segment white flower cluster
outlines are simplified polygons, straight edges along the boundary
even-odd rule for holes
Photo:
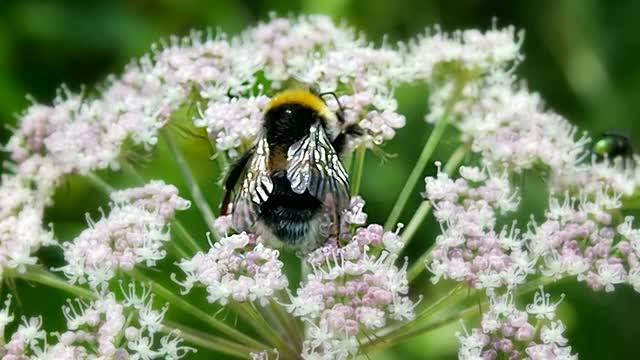
[[[483,73],[495,68],[512,66],[523,58],[519,51],[523,41],[523,33],[516,33],[515,27],[509,27],[499,30],[495,28],[484,33],[474,29],[455,32],[451,34],[444,33],[438,27],[427,30],[426,34],[411,44],[407,62],[409,67],[416,78],[432,81],[437,79],[443,72],[447,72],[446,66],[450,66],[473,73]]]
[[[157,142],[157,130],[164,125],[173,109],[186,99],[184,91],[177,90],[181,95],[171,94],[172,90],[164,81],[161,73],[148,71],[143,60],[140,66],[130,66],[120,79],[111,79],[99,97],[94,99],[85,98],[82,94],[72,94],[66,89],[62,89],[51,106],[35,104],[28,108],[20,119],[18,128],[6,147],[15,162],[20,165],[31,162],[44,163],[52,163],[58,171],[55,175],[60,176],[71,173],[86,173],[94,170],[108,168],[119,168],[119,159],[123,145],[128,138],[135,143],[149,148]]]
[[[149,267],[165,257],[164,243],[170,240],[168,225],[177,210],[185,210],[191,204],[177,195],[177,188],[160,181],[153,181],[142,187],[113,192],[111,197],[113,202],[108,216],[103,213],[101,219],[95,222],[87,216],[89,227],[71,242],[62,244],[66,264],[61,269],[72,283],[88,283],[94,289],[107,284],[115,275],[116,271],[130,271],[138,264],[144,264]]]
[[[515,359],[548,360],[578,360],[577,355],[571,353],[571,347],[567,346],[568,341],[564,336],[565,326],[561,321],[555,319],[556,308],[561,301],[554,303],[550,302],[550,296],[541,289],[535,295],[533,303],[526,306],[526,311],[516,309],[512,292],[491,298],[489,310],[482,313],[481,327],[474,329],[469,333],[465,329],[465,334],[458,334],[461,346],[457,357],[461,360],[494,359],[504,358]],[[530,317],[535,317],[532,325]]]
[[[552,194],[543,221],[538,223],[533,217],[527,225],[527,231],[522,235],[515,224],[498,232],[494,228],[500,219],[498,212],[511,212],[517,208],[518,200],[505,176],[497,176],[490,171],[462,166],[460,170],[461,178],[454,180],[440,170],[435,178],[427,177],[425,197],[434,204],[434,215],[441,224],[444,232],[436,238],[436,245],[426,266],[433,275],[434,284],[442,279],[466,282],[476,288],[486,289],[490,295],[500,288],[512,290],[526,281],[528,276],[535,273],[557,279],[570,276],[586,282],[593,290],[613,291],[615,285],[626,283],[640,290],[640,230],[633,227],[634,217],[628,216],[622,221],[616,215],[622,207],[621,196],[601,186],[598,192],[590,188],[583,189],[577,198],[566,193],[564,197]]]
[[[539,265],[540,272],[546,276],[560,278],[567,276],[576,276],[579,281],[585,281],[590,288],[597,290],[613,291],[615,285],[625,283],[632,285],[636,290],[640,290],[640,265],[638,261],[640,254],[640,230],[633,228],[634,217],[628,216],[622,221],[615,215],[622,207],[619,195],[613,195],[601,188],[593,199],[587,189],[580,198],[574,198],[567,195],[563,198],[552,197],[543,223],[530,225],[528,232],[525,236],[533,253],[545,260]]]
[[[433,274],[432,282],[437,283],[441,278],[470,283],[473,287],[487,290],[491,295],[498,288],[513,289],[524,282],[529,274],[533,272],[535,261],[530,260],[530,256],[519,233],[514,227],[496,231],[498,212],[505,213],[515,211],[520,200],[511,188],[506,173],[499,176],[486,170],[473,167],[460,167],[460,173],[462,177],[454,180],[439,170],[436,178],[426,177],[426,189],[424,196],[433,203],[435,217],[443,227],[443,233],[436,238],[436,244],[431,260],[425,265]]]
[[[5,302],[5,306],[0,313],[0,332],[3,336],[1,350],[5,360],[47,360],[51,359],[62,360],[138,359],[158,359],[177,360],[183,358],[194,349],[182,345],[182,340],[177,332],[172,332],[167,335],[159,335],[163,328],[162,321],[169,306],[165,305],[160,311],[153,309],[153,295],[143,287],[141,295],[136,294],[136,287],[131,284],[123,302],[118,302],[114,293],[108,293],[93,301],[89,302],[78,299],[71,300],[62,308],[66,321],[66,330],[60,333],[48,334],[42,329],[42,317],[22,318],[22,322],[8,340],[4,339],[6,327],[15,319],[10,310],[11,297]]]
[[[269,103],[270,99],[263,95],[244,98],[233,98],[211,101],[206,109],[201,113],[199,118],[194,119],[195,126],[200,127],[206,127],[208,133],[211,138],[215,140],[217,150],[222,151],[227,151],[230,157],[236,157],[238,154],[238,150],[247,149],[252,143],[257,136],[262,124],[262,119],[264,111]]]
[[[402,243],[397,233],[385,232],[382,226],[375,224],[359,228],[348,244],[341,247],[333,241],[308,255],[306,261],[311,267],[313,271],[308,275],[294,295],[290,295],[291,304],[285,305],[289,312],[305,321],[308,325],[301,356],[305,359],[347,359],[355,356],[362,336],[385,327],[391,321],[409,321],[414,319],[414,303],[408,297],[409,286],[407,278],[406,265],[401,268],[393,266]],[[352,201],[351,214],[360,213],[360,216],[351,216],[350,219],[360,222],[362,216],[363,200],[355,197]]]
[[[517,172],[537,166],[559,172],[572,168],[584,158],[584,150],[589,140],[584,136],[576,140],[577,129],[561,116],[545,109],[541,99],[537,94],[529,92],[523,85],[517,85],[513,77],[506,73],[496,73],[486,78],[482,86],[471,85],[470,94],[464,95],[473,98],[468,107],[464,106],[456,107],[457,114],[462,120],[459,126],[463,134],[463,140],[470,141],[472,151],[481,153],[483,162],[493,167],[504,168]]]
[[[279,259],[279,251],[264,246],[254,235],[241,234],[228,236],[213,244],[208,253],[198,252],[192,259],[183,259],[178,265],[187,276],[183,281],[174,280],[184,288],[183,293],[188,293],[195,285],[201,285],[206,288],[208,295],[207,299],[211,303],[218,302],[223,305],[231,301],[243,302],[248,301],[258,301],[265,306],[279,291],[287,288],[288,280],[282,270],[283,264]]]
[[[552,173],[551,182],[551,186],[554,191],[561,193],[568,190],[571,194],[583,193],[595,196],[601,191],[603,187],[607,187],[611,193],[619,194],[625,197],[633,197],[640,187],[640,166],[632,166],[640,163],[640,156],[634,155],[632,159],[627,159],[620,157],[598,161],[594,158],[590,162],[580,163],[574,167]]]
[[[43,214],[45,206],[45,201],[32,186],[31,182],[17,176],[3,176],[0,188],[0,279],[5,269],[10,269],[24,272],[27,265],[34,265],[38,261],[32,254],[43,246],[56,244],[52,232],[43,226]]]
[[[585,137],[575,141],[576,129],[559,115],[544,109],[544,104],[538,95],[530,91],[512,75],[513,69],[521,59],[520,50],[523,37],[511,27],[500,30],[493,29],[484,33],[474,30],[455,33],[449,36],[438,31],[419,40],[410,49],[409,66],[414,68],[418,78],[425,80],[433,90],[429,100],[429,112],[426,118],[427,122],[450,121],[461,131],[462,141],[470,143],[472,151],[482,154],[482,161],[491,167],[506,168],[518,172],[541,164],[560,172],[577,164],[583,157],[583,150],[588,141]]]
[[[166,220],[170,220],[175,216],[176,211],[187,210],[190,206],[190,202],[180,197],[177,189],[174,185],[170,185],[161,180],[152,180],[144,186],[115,191],[110,194],[111,200],[116,204],[124,205],[125,204],[130,204],[150,212],[156,213]]]

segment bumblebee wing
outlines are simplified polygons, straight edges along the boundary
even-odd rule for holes
[[[225,193],[220,208],[220,215],[229,215],[230,207],[232,196],[237,190],[239,181],[246,175],[246,168],[248,164],[255,152],[255,146],[244,154],[232,165],[227,174],[224,183],[224,187]]]
[[[261,136],[256,144],[254,151],[251,157],[248,161],[248,166],[245,168],[245,172],[241,182],[235,193],[232,212],[232,224],[237,231],[245,231],[256,222],[259,212],[260,205],[267,200],[273,189],[273,184],[271,180],[268,168],[269,158],[269,148],[265,136]]]
[[[324,202],[331,201],[337,206],[337,210],[340,211],[348,206],[350,194],[349,178],[321,123],[316,123],[311,126],[309,136],[293,144],[288,151],[288,162],[287,175],[293,191],[299,194],[303,193],[308,189],[311,195]]]

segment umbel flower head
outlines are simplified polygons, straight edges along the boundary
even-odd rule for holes
[[[115,275],[116,271],[132,271],[136,265],[141,264],[152,267],[167,255],[163,244],[170,240],[169,223],[177,211],[189,209],[190,203],[177,195],[177,188],[162,181],[153,181],[142,187],[128,189],[111,193],[112,206],[109,215],[102,214],[102,218],[95,223],[87,214],[89,229],[85,230],[73,241],[62,244],[66,265],[60,269],[71,282],[88,283],[93,288],[107,284]]]
[[[153,296],[144,286],[139,290],[132,282],[124,293],[125,301],[118,301],[114,293],[107,293],[92,301],[84,301],[79,299],[71,300],[62,309],[66,322],[66,331],[48,334],[43,328],[43,321],[41,317],[21,317],[21,323],[9,339],[2,339],[4,346],[3,359],[94,360],[112,358],[154,359],[159,358],[176,360],[183,358],[195,349],[183,345],[177,333],[170,332],[164,336],[159,332],[163,330],[162,322],[168,306],[156,311],[153,306]],[[7,325],[14,320],[14,316],[10,315],[11,297],[9,297],[0,313],[5,321],[1,322],[3,333]]]
[[[578,355],[572,354],[571,346],[567,346],[568,341],[564,336],[565,327],[562,321],[556,319],[555,311],[560,301],[551,304],[548,294],[541,289],[535,295],[534,302],[526,306],[526,311],[517,309],[513,301],[513,294],[509,293],[491,299],[490,307],[482,316],[481,327],[458,335],[461,345],[459,356],[460,360],[481,359],[498,359],[501,355],[510,358],[525,358],[535,360],[557,359],[562,360],[576,360]]]
[[[62,307],[67,329],[54,333],[45,327],[45,316],[15,315],[10,311],[11,297],[4,295],[5,307],[0,312],[0,353],[4,359],[176,359],[192,357],[196,347],[205,359],[221,355],[257,359],[349,359],[394,345],[471,314],[480,320],[472,329],[458,334],[460,359],[577,359],[550,296],[540,289],[528,306],[518,308],[518,297],[569,276],[597,290],[613,291],[625,283],[640,291],[640,233],[625,206],[638,192],[640,168],[621,158],[589,159],[589,137],[553,111],[515,75],[514,70],[522,60],[523,34],[512,27],[445,33],[436,27],[405,43],[375,45],[355,30],[323,16],[273,17],[234,36],[209,32],[193,32],[185,37],[172,37],[153,46],[151,52],[127,66],[122,74],[108,78],[95,97],[62,88],[51,105],[34,103],[22,113],[12,138],[3,146],[12,160],[0,184],[0,275],[9,285],[22,280],[64,291],[72,296]],[[215,217],[213,198],[222,198],[224,189],[214,181],[223,177],[229,165],[252,147],[263,130],[264,111],[277,93],[294,87],[336,94],[323,99],[331,111],[339,112],[346,126],[357,126],[363,134],[350,138],[342,161],[349,173],[352,195],[350,205],[332,222],[338,231],[322,237],[319,247],[307,254],[296,254],[286,248],[277,248],[266,234],[234,229],[232,216]],[[376,208],[375,217],[364,212],[365,205],[381,207],[374,194],[359,195],[361,181],[377,182],[381,175],[361,173],[367,152],[381,154],[386,143],[401,135],[407,119],[399,110],[394,90],[408,83],[420,83],[430,88],[426,121],[435,126],[384,227],[376,219],[387,210]],[[110,199],[98,217],[86,215],[87,228],[70,236],[49,224],[48,213],[56,210],[54,193],[73,177],[87,180]],[[405,211],[410,197],[419,198],[418,182],[448,126],[457,133],[446,141],[460,145],[446,164],[437,163],[437,174],[425,178],[424,201],[415,212]],[[546,211],[534,213],[521,199],[531,190],[513,179],[531,174],[544,178],[549,199]],[[189,134],[204,134],[213,153],[210,168],[194,170],[183,147],[201,141]],[[139,170],[139,158],[151,158],[165,151],[171,160],[143,172],[156,171],[151,182]],[[431,210],[441,232],[435,239],[415,236]],[[59,255],[60,264],[52,265],[39,251],[45,247]],[[406,226],[397,223],[402,214],[412,214]],[[437,289],[419,275],[428,270]],[[200,175],[208,170],[206,188]],[[512,222],[515,215],[530,221]],[[124,189],[118,184],[138,182]]]
[[[208,293],[207,300],[211,303],[218,302],[223,305],[227,304],[230,300],[241,302],[250,301],[258,302],[264,305],[279,291],[285,289],[288,285],[288,280],[282,272],[283,265],[279,258],[279,251],[266,247],[256,236],[243,233],[226,237],[211,245],[211,249],[206,254],[199,252],[191,259],[183,259],[178,265],[186,275],[186,280],[179,282],[184,289],[183,293],[188,293],[196,284],[204,286]]]

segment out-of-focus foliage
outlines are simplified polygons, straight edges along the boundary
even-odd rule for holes
[[[86,84],[85,92],[90,94],[108,74],[120,72],[128,61],[145,53],[154,41],[173,34],[183,35],[193,28],[220,28],[226,32],[235,33],[275,12],[279,14],[324,13],[345,21],[366,33],[373,41],[399,41],[438,24],[445,30],[492,27],[495,19],[499,25],[513,25],[525,31],[524,60],[518,71],[533,90],[540,92],[549,106],[594,135],[605,130],[616,130],[630,137],[636,148],[640,148],[640,70],[637,65],[640,54],[639,25],[640,2],[635,1],[549,0],[530,2],[494,1],[327,0],[205,1],[189,0],[69,1],[0,0],[0,124],[0,142],[5,142],[16,115],[29,104],[26,93],[38,101],[49,102],[62,82],[77,92]],[[584,285],[564,283],[563,289],[568,295],[560,310],[560,316],[568,323],[570,342],[583,359],[640,358],[636,339],[640,337],[640,298],[629,288],[611,294],[587,291]],[[371,221],[383,223],[430,130],[423,120],[428,89],[408,86],[398,90],[401,111],[408,117],[407,126],[385,151],[398,155],[385,163],[384,177],[374,176],[375,181],[367,181],[367,173],[380,174],[381,161],[371,156],[367,159],[363,188]],[[56,212],[49,215],[62,225],[56,233],[70,237],[85,226],[83,213],[100,205],[99,199],[84,192],[89,188],[82,181],[70,181],[56,198]],[[452,333],[461,329],[458,323],[378,355],[377,359],[414,358],[445,359],[454,358],[457,345]],[[31,310],[60,321],[59,300],[64,295],[54,292],[46,301],[33,289],[19,283],[20,299],[26,311]],[[186,139],[193,166],[201,170],[198,176],[207,177],[209,164],[207,143]],[[431,221],[422,228],[411,247],[416,253],[433,241],[439,228]],[[159,148],[156,161],[142,172],[154,173],[175,167],[173,160]],[[539,198],[523,199],[528,206],[539,209],[544,205]],[[523,185],[536,188],[539,179],[524,176]],[[420,199],[416,196],[408,208],[415,209]],[[205,194],[215,203],[214,194]],[[402,219],[409,219],[409,210]]]

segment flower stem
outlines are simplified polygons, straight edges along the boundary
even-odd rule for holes
[[[445,117],[439,121],[436,126],[430,134],[423,149],[421,154],[403,188],[399,195],[385,224],[385,229],[388,230],[392,228],[398,221],[404,209],[413,190],[417,184],[426,167],[427,164],[446,129],[448,122]]]
[[[219,236],[214,227],[215,217],[197,182],[194,177],[192,172],[181,151],[171,135],[168,132],[164,131],[162,133],[169,146],[169,148],[176,161],[185,180],[190,189],[191,194],[195,203],[203,217],[212,236],[217,240],[219,240]]]
[[[79,297],[86,299],[93,299],[97,296],[95,293],[89,290],[72,284],[62,278],[39,266],[32,266],[27,268],[27,271],[22,273],[18,271],[9,273],[6,269],[4,276],[20,279],[33,282],[64,291]]]
[[[178,258],[186,259],[190,258],[189,254],[183,249],[179,245],[177,242],[173,241],[169,241],[168,244],[168,248],[173,251],[170,252],[174,253],[172,254]]]
[[[175,330],[179,330],[179,336],[189,343],[223,354],[237,358],[246,359],[250,358],[250,352],[255,351],[255,350],[222,338],[217,337],[177,323],[167,320],[163,322],[164,327],[161,331],[168,334]]]
[[[298,320],[285,311],[281,305],[275,301],[271,301],[270,305],[275,315],[280,323],[284,326],[288,336],[296,344],[298,352],[302,351],[301,347],[303,340],[302,334],[303,332],[302,328],[299,324]]]
[[[410,242],[424,220],[431,210],[432,206],[431,202],[427,201],[423,201],[405,229],[402,234],[403,243],[405,247]],[[435,241],[422,255],[419,259],[412,264],[408,271],[408,279],[410,282],[416,279],[425,269],[425,262],[428,261],[435,246]],[[468,152],[468,145],[460,145],[451,156],[445,165],[444,170],[447,174],[451,175],[458,167]]]
[[[416,320],[422,319],[430,315],[440,309],[443,305],[447,305],[458,300],[461,296],[465,296],[461,292],[465,287],[461,284],[452,289],[448,292],[419,313],[416,317]]]
[[[356,151],[352,177],[352,196],[358,195],[360,191],[360,186],[361,184],[363,171],[366,152],[366,146],[360,145]]]
[[[200,252],[204,252],[203,248],[197,242],[193,237],[184,227],[181,222],[176,219],[174,219],[172,223],[172,229],[176,231],[178,235],[184,239],[186,243],[190,246],[193,251]],[[188,257],[184,256],[186,258]]]
[[[458,303],[460,300],[465,298],[465,293],[461,292],[465,287],[461,284],[452,289],[444,295],[429,305],[417,314],[415,318],[411,322],[400,324],[394,328],[390,328],[386,331],[379,333],[377,338],[384,342],[388,338],[392,338],[396,334],[400,334],[408,332],[415,328],[424,319],[435,313],[443,307],[443,306]]]
[[[180,330],[182,338],[192,343],[214,351],[241,358],[249,358],[249,352],[258,350],[254,348],[249,348],[231,341],[219,338],[209,335],[205,337],[198,334],[194,330],[187,333],[188,327],[166,320],[162,322],[166,327],[165,331],[170,332],[174,329]],[[32,266],[25,273],[15,272],[8,272],[5,270],[5,276],[24,280],[36,283],[64,291],[70,294],[86,299],[96,299],[96,294],[89,290],[69,283],[62,278],[40,267]],[[171,299],[171,304],[176,304]],[[154,291],[159,289],[153,287]],[[205,320],[203,317],[199,317]]]
[[[384,226],[386,230],[390,230],[398,221],[406,205],[411,194],[418,182],[426,167],[438,144],[442,138],[449,122],[449,118],[455,105],[459,99],[462,90],[464,86],[464,80],[459,80],[456,85],[451,97],[448,102],[442,116],[430,134],[420,155],[395,204]]]
[[[252,303],[245,302],[241,304],[233,304],[232,309],[254,327],[263,338],[268,340],[270,344],[294,358],[296,357],[295,346],[291,343],[286,343],[281,337],[267,321],[264,317],[258,310],[254,308]]]
[[[115,191],[115,188],[113,187],[101,178],[101,177],[94,173],[91,172],[86,175],[87,179],[97,188],[102,192],[108,196],[111,192]]]
[[[147,182],[144,178],[135,168],[135,167],[128,162],[123,162],[122,167],[123,171],[135,179],[138,184],[141,185],[145,184]]]
[[[392,346],[410,338],[430,332],[455,321],[479,314],[482,306],[486,305],[488,300],[486,299],[481,302],[472,301],[471,304],[462,310],[455,310],[435,320],[427,322],[423,324],[407,324],[411,326],[403,326],[384,335],[378,337],[363,346],[363,351],[366,353],[376,350],[381,350]],[[529,293],[538,289],[539,287],[560,280],[547,277],[541,277],[532,280],[524,284],[517,289],[518,295],[523,295]],[[444,301],[439,300],[435,302],[441,304],[436,306],[441,309],[443,302],[451,308],[456,308],[471,297],[479,295],[483,295],[483,290],[479,290],[474,293],[466,297],[459,297],[454,295],[451,291],[443,297],[454,296],[456,301]],[[435,313],[435,309],[428,311],[432,314]],[[417,317],[424,317],[422,313]],[[453,300],[453,298],[448,299]]]
[[[363,346],[363,352],[367,353],[384,349],[419,335],[427,333],[449,324],[454,321],[467,318],[478,314],[479,308],[477,304],[474,304],[469,307],[461,311],[452,313],[448,315],[405,333],[389,337],[383,340],[370,343]]]
[[[213,328],[230,337],[254,349],[258,350],[268,348],[268,346],[257,341],[221,321],[216,319],[197,307],[191,304],[182,297],[175,294],[138,270],[136,269],[130,273],[133,278],[143,283],[149,283],[154,292],[166,300],[172,305],[177,307],[199,319],[205,322]]]

